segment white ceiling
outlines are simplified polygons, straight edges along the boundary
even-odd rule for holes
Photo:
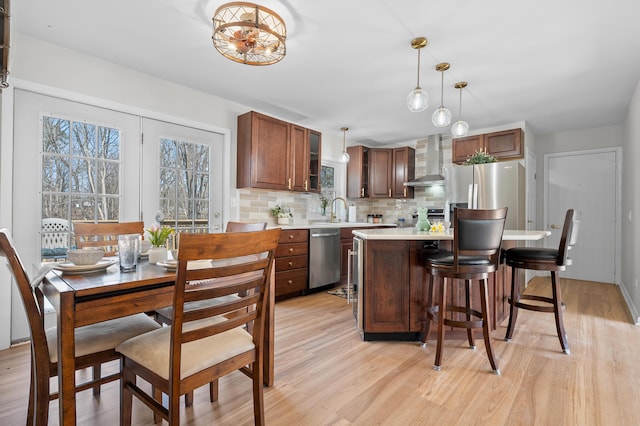
[[[253,109],[312,128],[341,135],[340,127],[349,126],[348,144],[385,145],[415,140],[434,133],[449,133],[449,129],[439,130],[431,125],[431,114],[440,104],[440,74],[433,69],[438,62],[451,62],[451,69],[445,73],[444,103],[457,119],[459,95],[453,84],[463,79],[470,83],[463,93],[463,117],[474,130],[523,121],[537,134],[619,124],[623,122],[631,96],[640,78],[640,0],[429,0],[267,0],[257,2],[278,12],[288,25],[287,56],[276,65],[257,67],[232,62],[219,54],[211,44],[211,16],[223,0],[13,0],[12,5],[12,30],[40,38],[248,106]],[[412,113],[406,108],[406,96],[416,86],[417,52],[409,46],[412,39],[424,35],[430,43],[421,53],[420,84],[432,97],[426,112]]]

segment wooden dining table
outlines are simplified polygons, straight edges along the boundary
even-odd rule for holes
[[[59,417],[61,425],[76,425],[75,382],[75,328],[137,313],[146,312],[172,305],[176,272],[142,259],[135,272],[121,272],[117,262],[104,270],[90,273],[69,273],[53,270],[47,274],[40,285],[44,294],[53,306],[57,313],[58,347]],[[264,385],[274,386],[274,310],[275,300],[274,281],[274,267],[272,273],[269,283],[268,307],[265,318],[264,349]]]

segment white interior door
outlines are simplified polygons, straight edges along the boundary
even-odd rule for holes
[[[558,247],[566,210],[572,208],[581,212],[581,221],[577,244],[570,254],[574,264],[562,273],[562,277],[617,284],[619,256],[620,171],[617,166],[620,155],[620,149],[610,149],[545,155],[545,191],[546,195],[545,210],[545,228],[552,232],[552,236],[546,240],[546,247]]]
[[[225,166],[223,161],[224,141],[224,135],[214,132],[152,119],[143,118],[143,151],[142,208],[144,221],[147,226],[155,221],[156,213],[166,209],[166,205],[161,207],[160,194],[161,181],[166,181],[161,175],[160,148],[163,140],[170,140],[190,145],[191,147],[208,146],[208,196],[207,218],[208,222],[208,232],[222,232],[224,223],[226,219],[224,212],[223,202]],[[177,180],[188,180],[184,175],[177,174]],[[184,162],[189,163],[189,159]]]

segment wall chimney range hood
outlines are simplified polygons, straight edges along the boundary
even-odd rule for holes
[[[442,134],[428,135],[426,146],[426,175],[417,178],[404,183],[405,186],[418,187],[422,187],[444,183],[443,166]]]

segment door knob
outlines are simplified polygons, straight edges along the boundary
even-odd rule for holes
[[[560,229],[561,227],[561,226],[553,224],[549,226],[551,227],[549,228],[554,229]]]

